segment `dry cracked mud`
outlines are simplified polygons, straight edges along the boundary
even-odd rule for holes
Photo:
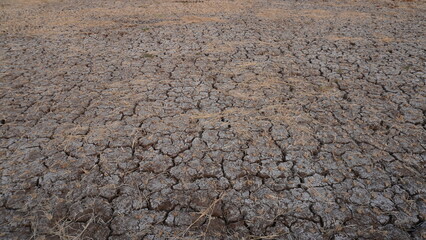
[[[426,5],[425,1],[348,0],[302,1],[288,0],[207,0],[201,1],[139,0],[1,0],[0,4],[1,90],[0,123],[1,188],[0,199],[0,239],[357,239],[426,239],[426,185],[425,181],[426,143]]]

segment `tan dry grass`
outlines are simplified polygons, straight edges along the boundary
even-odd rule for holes
[[[59,2],[61,0],[2,0],[1,3],[4,6],[16,5],[23,6],[28,6],[40,4],[55,2]]]
[[[215,207],[218,202],[222,201],[226,194],[226,192],[222,192],[205,210],[201,212],[199,217],[194,221],[182,232],[181,236],[184,237],[189,230],[198,222],[202,219],[206,217],[207,217],[208,221],[208,224],[205,231],[203,235],[205,239],[212,217],[213,212]]]
[[[139,24],[132,24],[132,20],[141,21],[161,21],[156,25],[179,24],[192,24],[199,23],[224,21],[213,15],[218,14],[233,14],[240,13],[250,7],[254,0],[221,1],[217,0],[200,2],[186,3],[169,0],[163,1],[158,0],[148,1],[142,4],[138,1],[131,0],[117,4],[113,2],[103,2],[92,7],[89,5],[80,7],[81,3],[77,1],[62,2],[59,0],[29,0],[27,1],[21,0],[16,1],[8,0],[2,3],[0,11],[4,17],[0,24],[0,31],[5,33],[50,36],[68,32],[74,29],[85,30],[98,27],[103,28],[131,27]],[[54,4],[61,2],[60,8]]]
[[[382,34],[374,34],[374,37],[378,40],[382,42],[383,42],[387,43],[396,41],[396,39],[387,36]]]
[[[348,41],[362,41],[366,39],[359,37],[350,37],[342,36],[330,35],[325,37],[328,40],[335,41],[339,41],[343,40]]]
[[[180,24],[184,25],[187,24],[194,24],[210,22],[225,22],[222,19],[213,17],[208,17],[190,16],[185,16],[177,20],[170,20],[162,21],[157,23],[151,24],[149,25],[155,26],[172,25],[176,24]]]
[[[295,10],[290,10],[283,8],[272,8],[268,9],[262,9],[258,12],[257,16],[261,18],[272,20],[298,19],[305,17],[309,18],[318,19],[334,19],[332,20],[341,19],[361,20],[372,17],[369,14],[360,12],[350,11],[342,11],[342,12],[319,9]]]

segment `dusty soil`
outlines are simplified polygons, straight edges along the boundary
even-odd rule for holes
[[[378,0],[348,1],[211,0],[197,1],[143,0],[0,0],[0,79],[0,154],[1,160],[0,239],[367,239],[425,239],[426,235],[426,118],[426,3],[422,1],[392,1]]]

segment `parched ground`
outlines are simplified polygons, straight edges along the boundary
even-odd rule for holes
[[[302,1],[288,0],[184,0],[0,0],[0,171],[0,239],[335,239],[426,239],[426,5],[425,1],[347,0]]]

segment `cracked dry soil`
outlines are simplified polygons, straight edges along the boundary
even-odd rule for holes
[[[214,0],[194,1],[146,0],[1,0],[0,5],[1,86],[0,127],[1,184],[0,203],[0,239],[369,239],[426,239],[426,192],[425,188],[426,134],[425,126],[426,98],[426,3],[422,1],[389,1],[383,0],[347,1]]]

